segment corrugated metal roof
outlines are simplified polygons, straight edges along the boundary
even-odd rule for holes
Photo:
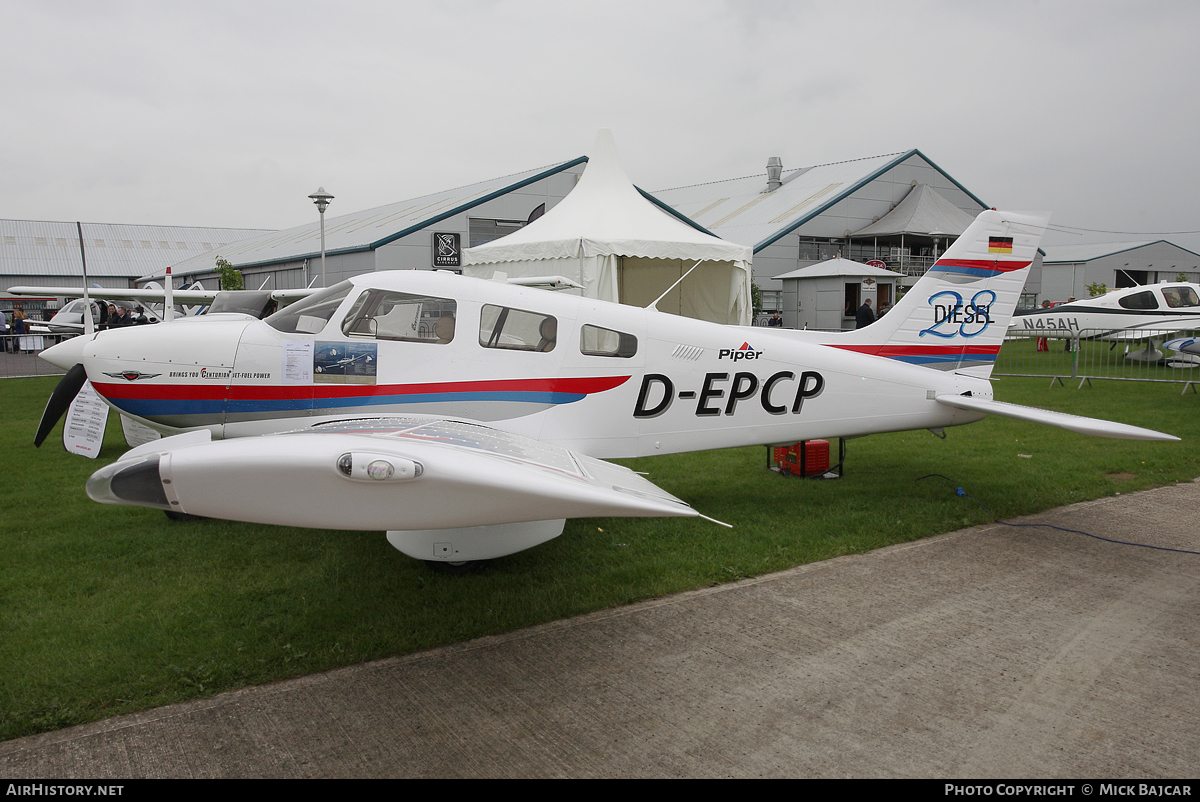
[[[766,192],[766,179],[764,174],[716,182],[656,191],[654,195],[700,225],[725,239],[759,249],[775,239],[778,235],[840,200],[874,177],[918,151],[914,150],[793,170],[782,175],[783,184],[772,192]]]
[[[325,222],[326,254],[334,254],[370,250],[518,188],[586,161],[586,156],[569,161],[344,215],[327,218]],[[320,221],[314,212],[314,221],[305,225],[244,240],[223,249],[221,255],[237,268],[320,257]],[[199,257],[180,263],[172,271],[178,275],[213,269],[212,261]]]
[[[83,223],[82,229],[89,276],[134,278],[163,269],[167,266],[240,240],[270,232],[263,229],[246,229]],[[81,277],[81,263],[77,224],[73,222],[0,220],[0,274],[14,276],[58,276]]]

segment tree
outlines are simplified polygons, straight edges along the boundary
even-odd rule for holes
[[[762,313],[763,303],[762,294],[761,290],[757,284],[752,283],[751,288],[751,292],[753,316],[755,319]]]
[[[216,271],[219,275],[219,288],[222,290],[243,290],[245,287],[244,279],[242,273],[234,268],[231,263],[219,255],[216,259]]]
[[[1105,283],[1097,282],[1088,284],[1087,287],[1091,297],[1101,296],[1107,294],[1108,290]]]

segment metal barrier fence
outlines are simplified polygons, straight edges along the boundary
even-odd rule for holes
[[[26,335],[1,335],[0,340],[0,378],[11,378],[62,374],[64,371],[39,358],[37,354],[59,340],[58,336]]]
[[[1179,383],[1184,384],[1183,393],[1200,382],[1200,357],[1166,350],[1161,346],[1165,341],[1179,337],[1189,336],[1189,332],[1142,329],[1114,332],[1110,329],[1031,329],[1007,336],[998,356],[993,375],[1051,378],[1051,384],[1070,379],[1077,380],[1079,388],[1092,379]]]

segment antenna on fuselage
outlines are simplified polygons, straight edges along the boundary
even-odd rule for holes
[[[702,259],[698,261],[686,272],[669,287],[656,299],[645,308],[657,308],[657,304],[670,292],[677,286],[693,271],[705,260]]]

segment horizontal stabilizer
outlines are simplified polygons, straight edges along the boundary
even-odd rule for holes
[[[1078,433],[1118,439],[1177,441],[1178,437],[1140,427],[996,401],[957,395],[938,395],[935,400],[939,403],[960,409],[988,413],[1053,426]]]

